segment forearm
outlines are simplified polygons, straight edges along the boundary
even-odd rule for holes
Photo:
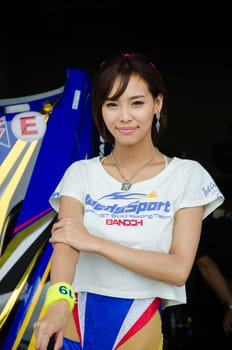
[[[186,264],[177,255],[173,254],[165,253],[154,251],[143,250],[126,247],[100,238],[95,237],[95,253],[99,254],[107,258],[115,263],[120,265],[134,272],[145,276],[154,279],[162,281],[168,283],[176,285],[183,285],[187,279],[190,268],[186,268]]]
[[[62,281],[63,282],[67,282],[71,284],[73,280],[75,272],[76,266],[79,256],[79,252],[71,247],[65,244],[61,243],[56,243],[55,245],[54,243],[54,248],[52,256],[51,265],[50,277],[51,283],[54,283]]]
[[[224,304],[232,304],[232,294],[227,282],[224,276],[221,272],[217,264],[209,257],[204,257],[200,258],[197,264],[202,276],[206,282],[214,291],[218,297],[220,301]]]
[[[68,286],[72,283],[79,254],[77,251],[65,244],[61,243],[56,243],[54,246],[51,262],[50,279],[51,284],[47,290],[44,305],[45,313],[34,325],[34,330],[37,337],[36,344],[36,349],[47,349],[49,340],[53,334],[54,335],[55,343],[54,350],[62,347],[64,333],[75,302],[75,296],[72,287]]]
[[[173,231],[173,237],[170,252],[161,252],[153,250],[138,249],[120,244],[95,235],[89,232],[83,224],[81,220],[75,218],[73,213],[72,217],[64,217],[57,222],[53,227],[52,236],[50,241],[55,244],[59,242],[64,243],[78,251],[94,253],[101,255],[115,263],[132,271],[150,278],[179,286],[184,285],[188,277],[192,267],[198,245],[201,227],[202,215],[202,207],[195,207],[195,208],[179,210],[175,217],[175,223]],[[191,224],[186,235],[186,225],[190,222]],[[75,201],[72,206],[75,208]]]
[[[222,275],[217,273],[217,271],[214,272],[214,273],[207,271],[205,271],[204,277],[207,283],[209,284],[216,294],[221,302],[223,303],[227,303],[232,304],[232,296],[228,287],[225,279]]]

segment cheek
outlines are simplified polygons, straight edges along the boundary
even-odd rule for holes
[[[139,120],[140,118],[140,122],[145,125],[152,125],[154,119],[155,113],[154,114],[153,109],[148,109],[143,111],[145,112],[141,114]]]
[[[114,126],[115,124],[111,122],[110,122],[107,120],[106,122],[105,120],[105,125],[107,130],[108,130],[113,136],[115,132],[115,128]]]
[[[104,123],[106,127],[111,134],[113,134],[114,128],[114,124],[115,124],[112,119],[113,118],[110,118],[108,114],[107,115],[103,115],[103,117]]]
[[[109,126],[115,123],[116,119],[117,119],[116,114],[116,113],[111,112],[113,111],[104,111],[103,109],[102,113],[103,119],[106,125]]]

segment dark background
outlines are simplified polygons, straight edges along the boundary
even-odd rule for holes
[[[85,4],[71,0],[61,1],[41,0],[39,4],[1,5],[1,17],[0,92],[0,99],[26,96],[55,89],[64,85],[66,80],[66,71],[69,67],[86,70],[92,75],[102,60],[115,51],[141,51],[150,56],[163,75],[169,92],[169,115],[168,128],[161,136],[160,147],[170,154],[197,159],[204,163],[209,157],[213,145],[223,137],[228,123],[232,121],[231,115],[232,77],[232,60],[230,32],[230,22],[226,19],[227,9],[223,6],[223,18],[221,10],[217,8],[213,14],[211,7],[204,11],[196,2],[180,7],[176,4],[173,8],[165,3],[162,10],[154,3],[152,8],[150,2],[144,1],[138,4],[131,1],[120,1],[116,3],[101,1],[94,4],[89,2]]]

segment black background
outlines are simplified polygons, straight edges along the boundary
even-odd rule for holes
[[[203,7],[202,3],[170,4],[158,4],[145,1],[138,3],[127,1],[87,3],[69,0],[57,1],[46,0],[35,3],[14,5],[10,4],[1,5],[1,35],[0,76],[0,99],[26,96],[55,89],[64,85],[66,80],[66,71],[69,67],[86,70],[92,75],[102,60],[115,51],[141,51],[150,56],[163,75],[169,92],[169,117],[168,126],[160,141],[160,147],[169,153],[196,159],[205,162],[209,157],[213,145],[224,136],[226,127],[231,120],[232,70],[232,61],[229,11],[221,1],[220,8]]]

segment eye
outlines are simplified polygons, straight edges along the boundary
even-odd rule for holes
[[[117,103],[115,102],[109,101],[111,102],[107,102],[103,105],[107,108],[112,109],[117,107]]]
[[[140,100],[135,100],[137,101],[133,101],[132,104],[133,106],[137,107],[138,105],[138,107],[144,104],[144,101]]]

